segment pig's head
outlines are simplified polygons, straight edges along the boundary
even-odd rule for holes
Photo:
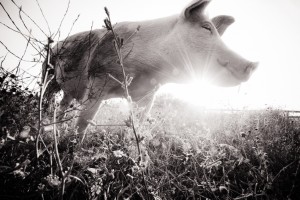
[[[214,84],[222,86],[234,86],[246,81],[247,81],[253,72],[257,67],[258,63],[249,61],[243,58],[228,48],[220,38],[229,25],[235,21],[233,17],[223,15],[215,17],[210,20],[204,15],[204,10],[211,0],[194,0],[186,7],[180,17],[176,27],[178,35],[177,36],[179,43],[189,56],[189,60],[193,67],[193,71],[197,74],[207,78]]]

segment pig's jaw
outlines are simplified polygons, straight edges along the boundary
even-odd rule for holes
[[[258,63],[249,62],[243,66],[241,66],[241,68],[237,70],[233,69],[229,67],[227,69],[237,80],[241,82],[245,82],[248,81],[251,76],[256,69],[258,65]]]
[[[209,82],[214,85],[225,87],[231,87],[239,85],[242,83],[247,81],[251,76],[253,72],[256,68],[257,67],[257,63],[248,62],[243,64],[243,65],[236,67],[237,66],[232,66],[230,62],[226,62],[224,61],[221,66],[218,62],[210,62],[208,63],[204,66],[200,64],[199,65],[199,71],[197,75],[197,76],[201,78],[202,77]]]

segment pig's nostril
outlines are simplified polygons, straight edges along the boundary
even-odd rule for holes
[[[223,60],[217,59],[217,61],[221,66],[226,67],[230,62],[227,60]]]
[[[252,69],[255,70],[256,70],[259,64],[259,62],[254,62],[253,65]]]
[[[248,66],[251,66],[250,70],[251,68],[251,72],[252,71],[256,70],[257,66],[258,68],[259,62],[253,62]]]
[[[255,71],[259,64],[258,62],[252,62],[248,64],[245,69],[245,72],[251,72]]]

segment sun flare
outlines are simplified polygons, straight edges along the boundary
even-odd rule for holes
[[[253,105],[250,104],[251,100],[249,102],[249,97],[243,93],[241,91],[242,86],[230,87],[221,87],[215,86],[205,81],[194,81],[187,84],[180,85],[176,84],[169,84],[165,85],[159,90],[159,94],[169,94],[188,103],[192,104],[199,108],[206,109],[242,109],[246,106],[252,108],[258,105],[254,103]]]

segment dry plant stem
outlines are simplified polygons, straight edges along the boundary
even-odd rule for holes
[[[4,26],[8,29],[16,33],[21,34],[23,34],[17,30],[16,30],[12,28],[6,24],[0,21],[0,24]],[[26,36],[26,38],[29,38],[34,41],[41,44],[42,45],[44,44],[40,41],[34,38],[29,35],[27,35],[23,33],[24,36]]]
[[[1,60],[0,67],[1,71],[5,71],[3,67],[3,64],[7,57],[8,53],[5,54],[7,55],[0,57],[4,59]]]
[[[29,32],[31,36],[31,31],[30,31],[22,17],[21,13],[22,9],[21,7],[19,10],[19,17],[23,25],[28,32],[28,34]]]
[[[3,9],[10,20],[22,36],[27,40],[26,36],[25,36],[16,24],[12,18],[9,14],[7,10],[5,8],[1,2],[0,1],[0,5]],[[32,43],[30,41],[30,44],[38,53],[39,51],[36,46]]]
[[[123,88],[124,86],[125,85],[113,76],[110,74],[108,74],[108,76],[117,82],[121,85],[122,85]]]
[[[44,20],[46,23],[49,33],[50,36],[51,34],[50,27],[48,22],[44,14],[43,10],[40,5],[38,0],[36,0],[36,2],[39,8]]]
[[[27,51],[29,43],[30,43],[30,38],[28,38],[28,41],[26,45],[25,49],[21,58],[19,61],[18,65],[16,67],[16,74],[18,74],[20,66],[20,65]]]
[[[44,78],[44,80],[42,80],[42,84],[40,88],[39,108],[39,113],[38,130],[38,134],[36,140],[36,145],[35,143],[36,149],[36,156],[38,159],[39,155],[39,139],[41,136],[41,132],[42,132],[41,128],[42,116],[42,108],[43,96],[46,89],[48,85],[52,79],[53,77],[49,80],[46,79],[48,79],[49,67],[53,67],[50,62],[50,58],[51,44],[53,42],[52,39],[48,38],[47,53],[47,61],[46,72]]]
[[[11,1],[22,13],[26,15],[26,17],[28,17],[34,24],[34,26],[35,24],[37,28],[47,37],[47,35],[37,23],[25,12],[21,9],[21,6],[19,6],[13,1],[15,0],[11,0]]]
[[[25,62],[33,62],[35,61],[25,60],[23,59],[14,53],[0,40],[0,43],[8,52],[9,53],[18,59]]]
[[[70,0],[68,2],[67,8],[61,21],[58,28],[57,32],[54,34],[53,38],[56,38],[57,34],[60,33],[60,30],[63,22],[68,12],[70,5]]]
[[[293,181],[293,183],[292,187],[288,196],[289,199],[291,199],[291,197],[295,188],[296,182],[300,167],[300,160],[298,157],[298,163],[297,168],[295,173],[295,177],[296,177]]]
[[[132,107],[132,102],[130,94],[129,96],[128,85],[127,76],[125,70],[123,62],[123,58],[121,48],[122,48],[121,44],[118,43],[118,37],[113,28],[111,24],[111,21],[109,13],[107,9],[105,8],[106,13],[108,18],[109,26],[114,38],[114,46],[117,53],[118,58],[120,63],[120,65],[122,72],[124,81],[125,82],[121,85],[124,86],[125,94],[126,98],[129,103],[130,107],[130,120],[134,134],[136,141],[138,150],[139,158],[139,162],[141,159],[141,154],[139,142],[139,138],[136,131],[134,120],[134,115]],[[120,82],[119,80],[118,82]]]
[[[54,155],[56,159],[55,159],[57,163],[59,170],[60,175],[62,179],[61,184],[60,196],[61,198],[59,199],[63,199],[63,195],[65,190],[65,176],[64,176],[62,164],[59,156],[58,147],[58,143],[56,133],[57,133],[56,122],[56,114],[57,110],[56,103],[56,99],[54,103],[55,105],[55,107],[53,117],[53,129],[54,145]]]
[[[281,169],[276,175],[273,179],[272,182],[273,184],[274,182],[279,176],[282,172],[286,171],[288,167],[295,163],[297,161],[294,161],[292,162],[286,166]]]
[[[122,195],[123,195],[125,191],[129,189],[131,186],[131,184],[129,184],[129,185],[123,188],[118,194],[116,199],[119,200]]]
[[[106,21],[105,19],[106,28],[112,32],[114,39],[114,45],[119,61],[123,76],[124,81],[123,86],[124,86],[125,94],[127,100],[130,106],[130,122],[132,127],[136,142],[138,151],[139,159],[138,157],[138,162],[139,164],[141,160],[141,156],[140,143],[139,139],[135,126],[133,109],[133,103],[130,95],[129,94],[128,85],[130,84],[131,80],[129,80],[126,74],[123,61],[122,50],[122,41],[121,44],[117,35],[114,31],[111,21],[109,12],[108,11],[106,7],[105,9],[105,11],[108,17]],[[142,170],[142,174],[143,182],[144,186],[147,193],[148,194],[149,194],[146,181],[145,178],[144,172]],[[138,26],[137,31],[139,28]]]
[[[79,18],[80,17],[80,13],[78,16],[77,14],[77,17],[73,22],[71,27],[66,38],[64,39],[62,43],[62,47],[64,47],[66,42],[70,35],[72,31],[75,24]],[[57,53],[59,56],[63,48],[60,48],[58,52]]]
[[[50,155],[50,173],[53,178],[53,160],[52,153],[48,154]]]
[[[214,192],[213,192],[211,188],[207,177],[206,172],[204,168],[202,168],[205,181],[207,185],[207,187],[211,193],[214,197],[214,199],[218,199]]]
[[[59,156],[58,145],[58,141],[56,133],[57,133],[57,129],[56,125],[57,123],[56,121],[57,107],[55,107],[53,118],[53,127],[54,145],[54,153],[55,159],[57,163],[59,170],[60,175],[62,180],[61,181],[60,199],[63,199],[63,195],[65,191],[65,181],[68,176],[69,176],[71,172],[73,167],[74,159],[72,161],[70,169],[65,173],[64,174],[62,163],[62,161]],[[55,106],[57,103],[55,99],[55,101]]]
[[[246,200],[250,198],[248,197],[253,197],[253,196],[252,192],[251,194],[245,194],[244,196],[235,198],[232,200],[240,200],[245,199]],[[259,197],[265,196],[265,194],[256,194],[256,198]]]

